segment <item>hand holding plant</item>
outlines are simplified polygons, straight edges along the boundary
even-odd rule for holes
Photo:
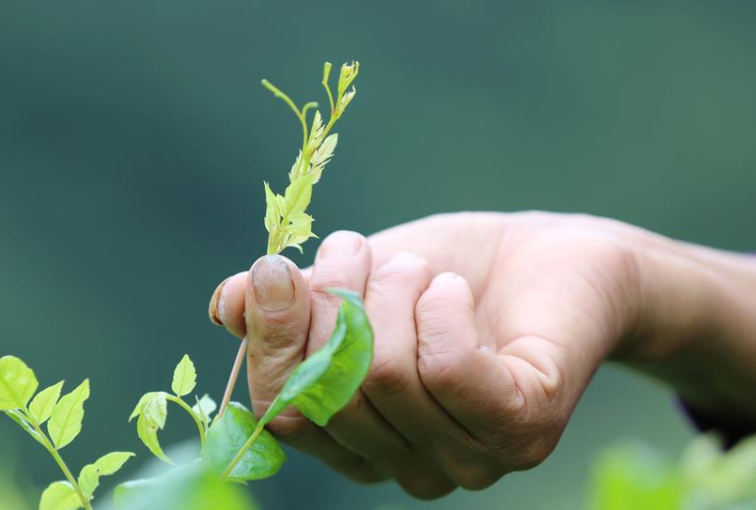
[[[599,365],[609,357],[672,381],[687,400],[707,405],[710,412],[739,413],[744,423],[756,413],[752,362],[738,364],[738,359],[756,360],[754,298],[756,271],[752,260],[724,253],[709,253],[616,221],[577,215],[464,213],[437,216],[393,228],[366,239],[356,233],[338,232],[325,239],[311,268],[300,274],[291,264],[281,273],[268,272],[264,258],[253,267],[251,278],[241,275],[230,278],[223,296],[224,320],[236,334],[255,338],[249,377],[257,412],[262,412],[292,368],[326,340],[337,305],[322,291],[332,286],[345,287],[362,296],[375,331],[375,360],[359,394],[322,429],[293,412],[270,423],[273,434],[361,482],[393,477],[406,491],[420,498],[438,498],[459,486],[473,490],[487,487],[508,472],[530,468],[542,462],[553,450],[577,403]],[[287,272],[294,280],[292,305],[270,312],[255,297],[283,283]],[[738,392],[723,392],[710,381],[737,381]],[[711,338],[712,326],[722,334]]]
[[[140,399],[129,419],[135,420],[139,438],[158,459],[173,464],[160,445],[157,433],[166,426],[169,402],[185,411],[196,424],[200,441],[200,458],[191,464],[175,468],[160,478],[123,483],[116,489],[116,499],[127,508],[141,509],[162,498],[163,504],[183,508],[205,498],[224,497],[236,498],[233,492],[226,491],[218,483],[228,481],[243,483],[271,476],[279,470],[285,459],[284,453],[265,427],[289,406],[293,406],[315,423],[322,426],[349,401],[360,385],[372,361],[373,335],[360,297],[348,291],[330,288],[331,294],[342,299],[332,334],[321,350],[297,367],[290,375],[273,402],[259,420],[243,406],[230,400],[246,350],[247,340],[242,342],[218,415],[211,419],[217,405],[209,396],[191,397],[198,381],[194,363],[185,355],[175,368],[170,391],[149,392]],[[63,381],[35,395],[38,385],[35,374],[24,362],[12,355],[0,358],[0,408],[48,451],[67,479],[51,484],[41,496],[40,510],[92,510],[92,501],[101,477],[115,474],[133,454],[122,452],[109,454],[86,466],[76,479],[62,458],[59,451],[76,438],[81,430],[84,413],[83,406],[89,395],[89,380],[85,381],[71,393],[60,398]],[[288,247],[301,248],[301,244],[314,235],[311,229],[312,219],[306,211],[311,199],[313,185],[318,182],[336,147],[337,135],[329,133],[357,92],[352,85],[359,69],[358,63],[342,65],[336,96],[332,92],[328,82],[332,64],[325,63],[322,83],[328,96],[330,107],[329,121],[325,124],[316,103],[308,103],[300,110],[289,97],[264,79],[263,85],[286,102],[295,113],[303,128],[302,148],[289,174],[289,183],[283,196],[275,193],[265,184],[267,206],[264,224],[269,233],[268,256],[272,257]],[[197,492],[196,502],[186,501],[187,490]],[[248,508],[243,499],[229,508]],[[310,126],[307,113],[314,108],[315,112]],[[46,421],[48,433],[41,428]],[[166,493],[175,495],[166,500]]]

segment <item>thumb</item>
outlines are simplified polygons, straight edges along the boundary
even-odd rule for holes
[[[248,274],[245,301],[245,319],[248,342],[248,375],[251,397],[256,413],[261,415],[279,392],[290,373],[305,356],[310,318],[310,309],[308,288],[302,274],[295,264],[285,257],[277,255],[266,255],[255,262]]]

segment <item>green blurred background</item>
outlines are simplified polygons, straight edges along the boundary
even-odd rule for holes
[[[126,419],[139,394],[169,385],[172,366],[187,352],[197,361],[201,388],[219,397],[237,343],[205,318],[208,298],[219,279],[248,267],[265,248],[263,178],[281,189],[301,138],[295,118],[258,83],[265,76],[301,102],[323,98],[319,84],[322,61],[360,60],[359,94],[340,126],[340,147],[313,201],[318,234],[346,228],[368,233],[438,211],[547,209],[607,215],[686,240],[737,250],[755,247],[756,187],[756,4],[748,1],[511,1],[445,0],[405,2],[200,0],[21,1],[0,3],[0,351],[25,358],[45,385],[66,378],[69,389],[87,375],[94,385],[82,440],[65,451],[76,468],[111,449],[134,449],[143,461],[149,456]],[[483,493],[458,492],[436,503],[416,503],[391,484],[365,488],[349,483],[316,462],[293,452],[279,477],[253,486],[265,509],[399,509],[580,508],[593,456],[621,437],[639,437],[676,453],[691,435],[668,390],[620,368],[608,366],[597,375],[555,454],[538,470],[511,476]],[[0,457],[5,465],[24,460],[14,474],[20,484],[40,486],[60,476],[44,452],[8,420],[0,420]],[[192,436],[192,425],[174,411],[165,443]],[[313,241],[295,261],[308,265],[316,247]]]

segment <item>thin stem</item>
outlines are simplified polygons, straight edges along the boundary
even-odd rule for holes
[[[216,420],[219,420],[224,414],[230,402],[239,374],[245,358],[248,344],[248,338],[245,336],[242,341],[231,371],[218,414]]]
[[[199,431],[201,446],[201,454],[204,450],[205,440],[205,430],[201,420],[187,403],[180,398],[172,395],[166,395],[166,400],[173,402],[177,404],[185,410],[192,418],[195,422]]]
[[[331,117],[332,117],[335,111],[335,105],[333,95],[328,82],[325,79],[322,83],[327,93],[329,100],[331,111]]]
[[[221,476],[221,481],[226,481],[230,476],[234,469],[242,459],[245,454],[251,447],[264,429],[264,425],[262,421],[260,421],[253,433],[234,458]]]
[[[27,408],[23,409],[25,419],[34,429],[44,441],[43,445],[53,458],[63,473],[67,480],[74,489],[82,503],[85,510],[93,510],[90,501],[83,492],[71,472],[55,447],[36,421],[31,415]]]
[[[303,148],[306,147],[308,135],[308,129],[306,120],[303,114],[289,96],[284,93],[264,78],[261,83],[276,96],[286,102],[300,121],[303,129]]]

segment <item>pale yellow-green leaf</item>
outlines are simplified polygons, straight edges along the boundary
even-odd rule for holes
[[[39,510],[77,510],[83,507],[80,499],[71,484],[67,482],[58,481],[53,483],[46,488],[41,497]]]
[[[315,113],[307,145],[307,154],[312,155],[316,149],[320,146],[323,141],[324,129],[325,127],[322,121],[322,117],[319,110],[315,112]]]
[[[112,475],[119,471],[121,468],[134,454],[129,452],[113,452],[102,457],[93,464],[89,464],[82,469],[78,478],[78,484],[86,496],[91,499],[100,482],[100,477]]]
[[[196,387],[196,368],[188,355],[184,355],[180,362],[175,368],[172,383],[172,390],[179,398],[188,394]]]
[[[280,218],[279,205],[276,194],[271,189],[268,183],[264,182],[266,201],[266,213],[264,223],[267,231],[270,232],[278,226],[280,222]]]
[[[5,356],[0,359],[0,411],[14,410],[24,408],[34,394],[38,386],[38,382],[34,373],[22,360],[14,356]]]
[[[162,392],[151,392],[143,395],[138,402],[134,409],[129,418],[129,422],[140,415],[144,406],[149,400],[153,399],[156,395],[165,394]]]
[[[284,232],[292,236],[304,237],[306,239],[313,236],[312,231],[312,226],[313,218],[309,215],[303,212],[289,215],[289,224],[284,227]]]
[[[137,425],[137,432],[139,437],[145,445],[156,457],[165,462],[171,464],[172,462],[164,453],[160,445],[157,435],[158,431],[164,427],[167,417],[167,403],[165,395],[161,393],[153,393],[150,398],[145,401],[141,407]]]
[[[145,404],[142,410],[141,416],[145,416],[150,421],[156,424],[160,429],[164,428],[167,417],[167,400],[165,394],[160,392],[153,394],[153,398],[149,399]]]
[[[289,175],[290,182],[296,179],[300,175],[305,173],[303,166],[304,166],[304,160],[302,156],[301,148],[296,158],[294,163],[291,168]]]
[[[135,457],[135,454],[131,452],[113,452],[103,456],[97,460],[94,464],[101,476],[109,476],[114,474],[120,470],[130,458]]]
[[[339,115],[343,114],[343,113],[356,94],[356,88],[352,87],[349,91],[347,91],[341,99],[338,107]]]
[[[284,198],[284,206],[287,217],[299,213],[305,212],[310,202],[312,193],[313,177],[310,173],[297,178],[286,188]]]
[[[46,420],[50,418],[53,408],[59,400],[64,381],[61,381],[56,384],[43,390],[36,395],[29,406],[29,410],[32,417],[39,425],[43,424]]]
[[[200,399],[198,399],[196,404],[192,408],[193,412],[198,415],[203,423],[208,427],[210,423],[210,418],[212,414],[216,411],[217,407],[216,402],[206,394]]]
[[[320,179],[325,165],[329,162],[333,155],[338,142],[338,134],[334,133],[326,137],[319,149],[314,154],[311,161],[313,178],[313,184],[316,184]]]
[[[342,97],[353,82],[357,76],[359,71],[359,62],[353,62],[350,64],[344,63],[341,68],[338,83],[338,97]]]
[[[74,440],[81,431],[84,414],[84,410],[83,405],[90,395],[89,379],[87,379],[70,393],[62,397],[53,409],[50,419],[47,426],[50,437],[55,445],[57,449],[61,449]]]
[[[90,464],[85,466],[81,471],[77,481],[82,491],[87,497],[91,499],[99,484],[100,475],[95,465]]]
[[[137,424],[137,430],[138,436],[145,446],[159,459],[169,464],[172,464],[172,462],[163,451],[157,436],[158,428],[155,424],[144,418],[144,415],[140,415]]]

